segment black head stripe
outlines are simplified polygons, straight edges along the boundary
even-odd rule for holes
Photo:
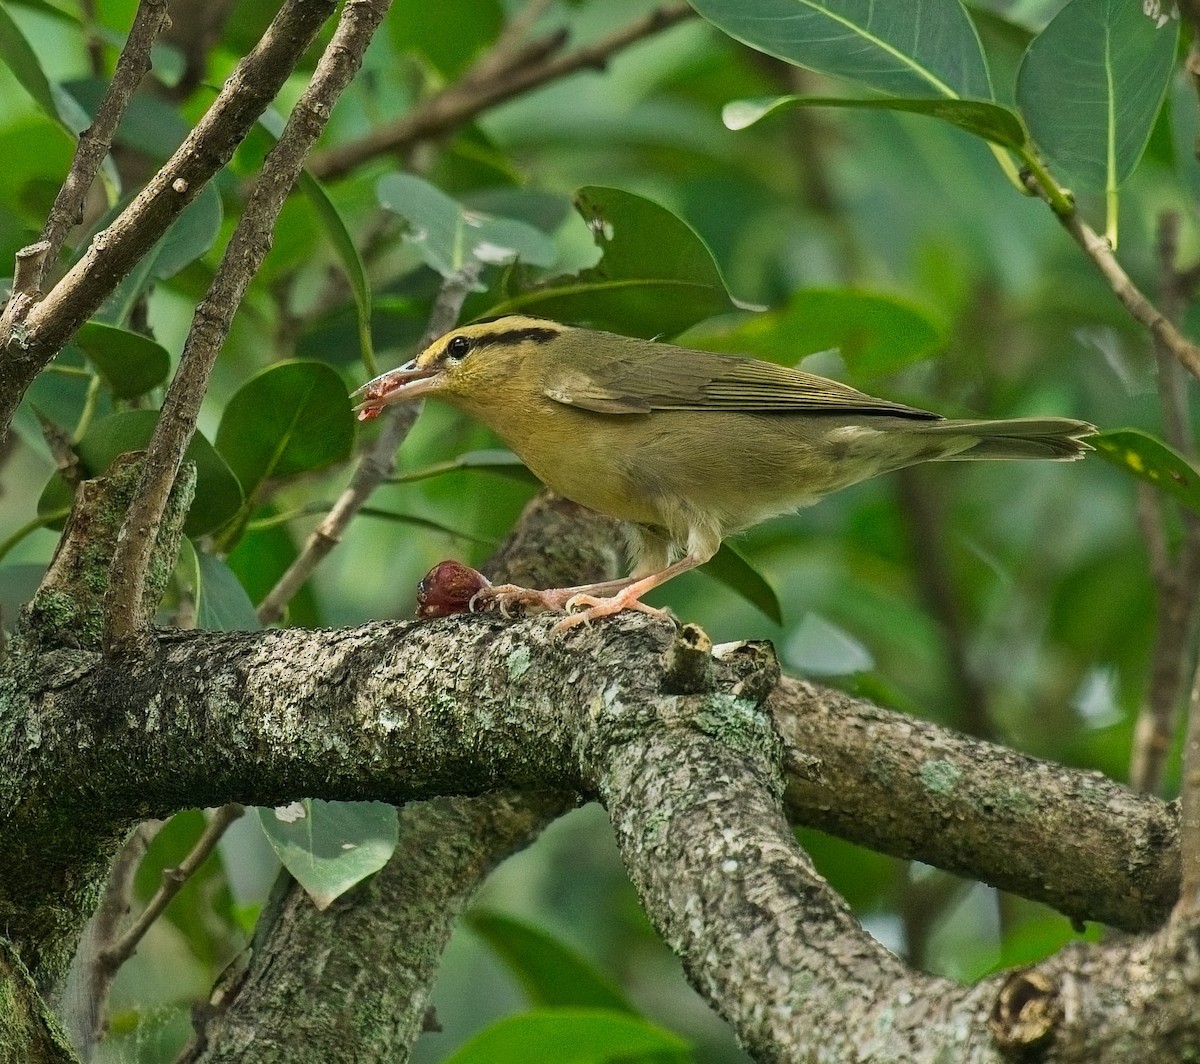
[[[542,327],[517,328],[476,337],[481,345],[516,345],[526,342],[541,344],[549,342],[561,334],[557,329]]]

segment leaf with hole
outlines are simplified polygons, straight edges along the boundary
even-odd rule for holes
[[[395,849],[398,838],[398,822],[394,807],[378,802],[329,802],[317,800],[305,800],[283,809],[258,809],[259,820],[270,843],[283,864],[322,910],[355,885],[384,866]]]
[[[707,317],[735,309],[741,305],[731,296],[711,250],[687,223],[653,200],[619,189],[588,185],[577,192],[575,199],[576,209],[591,230],[602,256],[598,264],[575,275],[555,277],[529,288],[489,308],[483,317],[521,312],[587,324],[637,336],[673,335]]]

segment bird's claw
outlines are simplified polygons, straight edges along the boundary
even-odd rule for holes
[[[626,610],[633,610],[661,620],[673,620],[671,613],[667,610],[649,606],[636,597],[619,593],[610,597],[599,597],[584,593],[577,593],[569,598],[563,605],[567,615],[555,624],[553,631],[559,633],[581,625],[591,626],[592,621],[617,614]]]

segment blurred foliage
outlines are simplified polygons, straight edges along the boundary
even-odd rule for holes
[[[347,395],[370,371],[409,359],[443,275],[473,256],[484,265],[467,317],[515,309],[723,350],[740,350],[850,380],[896,400],[967,416],[1076,415],[1101,425],[1103,462],[946,465],[870,482],[742,535],[718,572],[688,574],[657,597],[720,639],[772,638],[786,666],[911,713],[985,734],[1023,750],[1124,778],[1154,642],[1155,602],[1136,501],[1160,511],[1168,550],[1183,537],[1180,511],[1200,498],[1192,439],[1166,442],[1152,347],[1043,204],[1013,187],[1018,165],[1070,183],[1090,224],[1122,233],[1120,260],[1145,292],[1162,287],[1155,228],[1172,216],[1183,268],[1200,256],[1195,210],[1197,106],[1176,58],[1177,22],[1103,0],[962,6],[955,0],[878,6],[849,49],[832,44],[827,24],[854,18],[849,4],[808,5],[804,32],[779,20],[800,10],[784,0],[695,0],[702,14],[590,68],[507,101],[397,159],[384,155],[324,184],[307,175],[293,194],[220,357],[193,448],[201,479],[166,620],[242,629],[347,480],[375,425],[356,430]],[[421,1040],[418,1061],[493,1059],[536,1036],[595,1048],[581,1059],[688,1059],[673,1029],[703,1062],[746,1059],[694,995],[638,910],[602,817],[591,809],[567,818],[497,874],[483,895],[491,911],[453,940],[435,1001],[446,1031]],[[51,556],[70,490],[38,428],[48,420],[89,476],[149,437],[166,380],[272,136],[260,127],[229,165],[28,394],[3,464],[0,587],[8,619]],[[290,605],[289,624],[338,625],[411,614],[418,577],[447,554],[479,565],[535,490],[480,426],[431,403],[399,454],[400,470]],[[95,108],[135,8],[132,0],[5,2],[0,20],[0,264],[36,237],[71,157],[73,110]],[[1077,933],[1061,916],[982,888],[940,889],[930,873],[807,831],[801,836],[818,865],[886,944],[962,980],[1046,955]],[[213,856],[119,976],[105,1061],[170,1061],[187,1035],[186,1011],[245,938],[243,920],[265,897],[229,892],[248,867],[272,869],[270,850],[238,845]],[[417,105],[484,56],[519,6],[474,0],[397,4],[332,119],[320,148],[348,143]],[[191,129],[236,59],[256,42],[274,6],[240,0],[194,93],[171,94],[182,58],[163,46],[118,135],[109,168],[63,258],[65,267]],[[652,9],[652,4],[550,3],[534,32],[569,30],[571,43],[595,41]],[[178,815],[156,841],[138,878],[142,900],[202,827],[196,812]],[[492,1019],[522,1007],[517,985],[540,1007],[465,1043]],[[1091,96],[1068,101],[1061,90],[1067,60]],[[276,103],[285,112],[304,82],[298,73]],[[919,19],[945,30],[917,38]]]

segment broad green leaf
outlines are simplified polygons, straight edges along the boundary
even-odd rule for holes
[[[225,560],[253,604],[262,601],[298,556],[297,546],[287,529],[279,525],[262,527],[266,522],[251,522]],[[315,596],[310,582],[306,582],[287,604],[286,619],[289,624],[318,628],[322,622]],[[270,511],[274,508],[269,504],[264,509]]]
[[[590,186],[578,190],[575,207],[587,223],[603,256],[598,264],[573,276],[556,277],[489,308],[487,316],[523,312],[582,323],[638,336],[673,335],[703,319],[739,306],[729,293],[711,251],[693,229],[666,208],[634,193],[608,187]]]
[[[258,809],[259,818],[268,839],[283,864],[322,910],[355,885],[384,866],[394,851],[398,838],[398,825],[395,808],[380,802],[330,802],[307,799],[279,809]]]
[[[732,130],[743,129],[776,112],[796,106],[888,110],[926,115],[943,120],[997,145],[1015,150],[1026,146],[1027,136],[1019,115],[1014,111],[997,103],[949,98],[876,98],[856,99],[790,95],[733,101],[722,108],[723,123]]]
[[[114,144],[131,148],[157,162],[165,162],[189,134],[191,126],[184,119],[177,108],[160,96],[147,93],[137,93],[130,99],[114,136]],[[108,79],[94,78],[81,78],[66,82],[65,87],[89,115],[94,115],[108,87]]]
[[[783,624],[782,609],[778,597],[768,581],[741,555],[727,543],[723,543],[715,556],[705,566],[703,571],[727,586],[749,602],[777,624]]]
[[[1137,429],[1121,429],[1101,433],[1088,439],[1102,457],[1114,465],[1156,486],[1195,512],[1200,513],[1200,472],[1182,455],[1154,436]]]
[[[414,482],[456,471],[470,469],[491,471],[523,480],[536,480],[518,456],[506,449],[484,449],[463,453],[452,459],[415,470],[400,473],[388,479],[388,483],[396,484]]]
[[[530,265],[548,267],[557,259],[557,249],[545,234],[525,223],[468,209],[428,182],[407,173],[391,173],[380,178],[376,187],[379,204],[409,222],[407,238],[428,265],[444,277],[455,276],[472,260],[492,266],[519,261]]]
[[[686,1062],[692,1059],[687,1043],[674,1034],[639,1018],[601,1009],[547,1009],[532,1011],[503,1019],[482,1031],[446,1060],[445,1064],[627,1064],[632,1060],[653,1056],[664,1064],[674,1061]]]
[[[1145,4],[1131,0],[1071,0],[1029,45],[1018,74],[1016,99],[1030,133],[1048,160],[1084,189],[1106,192],[1111,237],[1114,233],[1117,187],[1132,173],[1145,148],[1170,79],[1179,33],[1179,17],[1164,3],[1150,0]]]
[[[748,318],[727,333],[703,337],[704,347],[729,352],[748,353],[786,365],[793,365],[804,356],[820,350],[837,347],[854,381],[864,382],[899,369],[932,354],[945,343],[945,326],[921,306],[895,296],[850,289],[803,289],[795,293],[785,307]]]
[[[262,628],[250,598],[235,574],[223,560],[212,554],[195,549],[189,540],[184,539],[181,547],[180,570],[195,602],[197,628],[218,631],[253,631]]]
[[[498,0],[406,0],[402,10],[386,21],[391,40],[398,50],[416,52],[422,55],[445,77],[452,78],[463,70],[480,50],[495,39],[504,24],[504,7]]]
[[[242,503],[242,492],[237,480],[225,462],[203,435],[196,432],[185,453],[183,461],[196,463],[197,471],[196,493],[185,524],[185,533],[192,538],[214,531],[233,517]],[[159,415],[150,409],[116,412],[94,423],[76,447],[87,476],[96,476],[106,471],[114,458],[123,453],[144,449],[148,443]],[[49,480],[38,503],[38,513],[49,513],[69,507],[74,492],[57,472]]]
[[[4,3],[0,1],[0,61],[11,71],[18,82],[32,98],[47,117],[59,122],[58,108],[48,80],[35,51],[7,10]]]
[[[0,201],[4,206],[0,219],[18,219],[36,231],[42,225],[46,211],[52,206],[56,192],[71,162],[75,147],[71,136],[57,123],[38,113],[30,113],[0,128]],[[2,267],[6,272],[12,269],[11,260]],[[35,238],[31,232],[24,244]]]
[[[240,480],[249,502],[267,480],[315,470],[348,457],[354,441],[354,422],[347,390],[339,374],[323,362],[294,360],[274,364],[250,379],[228,402],[218,429],[216,447]]]
[[[133,398],[144,394],[164,381],[170,369],[170,358],[166,349],[143,334],[122,329],[101,322],[89,321],[81,327],[74,341],[110,384],[116,397],[124,399]]]
[[[976,30],[958,0],[913,0],[907,3],[877,3],[872,0],[690,0],[699,13],[735,39],[778,58],[829,75],[854,80],[886,94],[904,97],[961,97],[990,101],[992,94],[987,67]]]
[[[370,283],[362,259],[341,215],[321,182],[306,169],[302,169],[298,183],[313,209],[316,218],[341,263],[355,302],[359,346],[364,365],[371,376],[377,375],[378,371],[374,353],[371,329],[371,315],[372,299]],[[275,143],[283,131],[286,119],[273,108],[268,108],[259,119],[260,126]]]
[[[499,913],[475,910],[468,915],[467,921],[472,930],[482,937],[508,967],[535,1006],[600,1008],[636,1015],[636,1010],[616,985],[582,957],[551,935],[535,927]]]

